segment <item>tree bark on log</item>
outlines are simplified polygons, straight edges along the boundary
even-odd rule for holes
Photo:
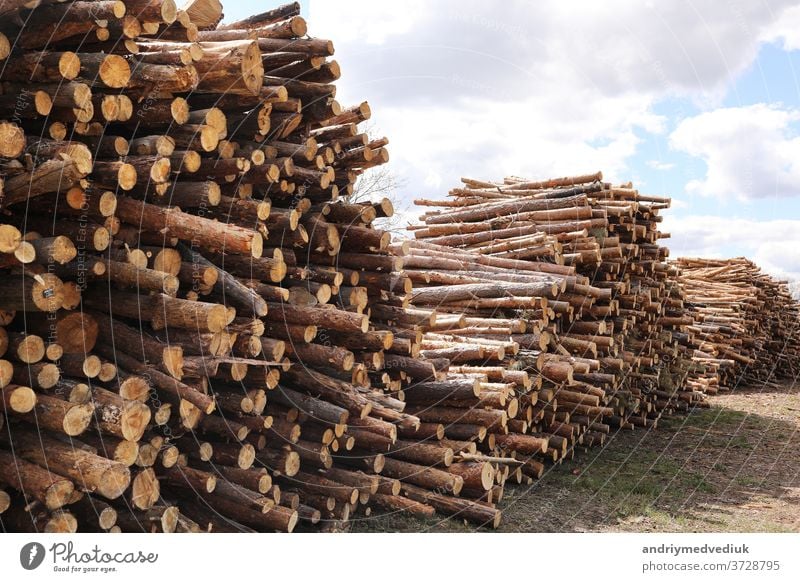
[[[21,457],[62,476],[70,479],[83,490],[96,493],[108,499],[115,499],[122,495],[129,485],[131,477],[130,472],[124,465],[98,456],[79,448],[68,445],[47,436],[20,431],[15,431],[13,435],[15,449]]]

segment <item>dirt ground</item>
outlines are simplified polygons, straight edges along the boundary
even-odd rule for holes
[[[645,532],[800,532],[800,383],[777,386],[742,388],[710,398],[711,409],[697,409],[690,414],[662,418],[657,430],[618,431],[602,450],[579,451],[574,461],[550,468],[533,486],[509,486],[501,503],[503,517],[500,532],[599,532],[608,531]],[[397,531],[466,532],[476,528],[457,519],[411,519],[399,513],[369,517],[354,523],[353,532]]]

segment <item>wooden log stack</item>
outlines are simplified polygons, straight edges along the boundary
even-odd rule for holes
[[[417,318],[431,317],[420,326],[425,330],[421,353],[427,357],[449,357],[456,366],[450,371],[472,378],[516,371],[527,375],[528,381],[514,383],[504,379],[482,396],[484,407],[503,413],[507,420],[484,427],[490,435],[478,444],[481,454],[494,458],[513,457],[521,463],[513,475],[518,482],[541,475],[544,463],[571,458],[577,445],[602,444],[613,429],[656,426],[659,417],[701,401],[701,393],[686,389],[683,381],[689,369],[678,344],[692,318],[683,312],[682,291],[674,277],[677,270],[666,263],[667,249],[658,245],[660,210],[669,206],[669,200],[641,195],[629,185],[615,186],[603,182],[600,173],[535,182],[511,177],[498,184],[464,179],[464,187],[451,190],[448,201],[418,200],[418,205],[445,207],[422,215],[423,224],[411,227],[414,237],[403,260],[406,274],[414,283],[411,302]],[[443,395],[436,406],[449,405]],[[429,412],[418,412],[424,422]]]
[[[800,308],[790,295],[786,281],[776,280],[762,271],[750,260],[743,258],[723,260],[691,258],[680,258],[674,264],[680,271],[677,279],[685,297],[685,308],[694,321],[682,339],[681,346],[692,363],[688,384],[701,391],[711,394],[741,386],[764,386],[786,379],[796,377],[800,368]]]
[[[456,460],[487,463],[497,478],[461,491],[461,496],[474,496],[479,504],[494,508],[502,497],[505,483],[525,483],[541,476],[546,464],[570,459],[581,446],[601,445],[614,430],[656,427],[660,416],[707,406],[703,396],[728,381],[763,382],[796,375],[798,363],[798,304],[792,300],[784,283],[773,281],[745,259],[717,262],[689,258],[668,264],[668,250],[657,242],[669,235],[659,231],[660,210],[670,207],[668,199],[642,195],[629,184],[618,186],[603,182],[599,173],[540,181],[509,178],[497,183],[463,179],[464,187],[451,190],[449,200],[417,200],[419,206],[445,208],[422,215],[423,224],[409,227],[415,239],[391,246],[403,258],[404,273],[414,284],[406,317],[423,335],[420,354],[433,362],[442,357],[452,362],[446,381],[417,383],[403,389],[403,398],[431,434],[427,439],[447,443],[456,438]],[[443,424],[444,437],[432,434],[435,421]]]
[[[5,3],[2,31],[15,51],[3,56],[0,103],[0,209],[0,385],[3,397],[0,479],[3,529],[17,531],[269,531],[342,527],[356,509],[368,512],[370,499],[395,497],[398,485],[362,471],[383,469],[382,449],[399,442],[398,429],[415,430],[420,420],[402,411],[406,405],[383,391],[385,353],[413,356],[417,338],[392,334],[387,315],[371,317],[369,304],[409,290],[389,249],[389,235],[371,226],[375,219],[392,215],[391,203],[347,204],[360,174],[387,161],[386,139],[372,139],[358,127],[371,115],[367,103],[344,109],[335,99],[339,69],[330,40],[308,38],[298,2],[281,6],[236,23],[221,24],[221,7],[215,0],[195,0],[178,10],[173,0],[82,1]],[[415,445],[402,462],[427,463],[431,451]]]

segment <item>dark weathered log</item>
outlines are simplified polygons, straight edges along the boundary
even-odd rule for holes
[[[238,30],[254,28],[260,28],[300,14],[300,4],[296,2],[285,4],[273,9],[262,12],[241,20],[219,26],[217,30]]]
[[[268,303],[269,311],[266,317],[268,321],[286,322],[294,324],[315,325],[327,329],[345,332],[366,332],[370,321],[367,316],[333,309],[309,308],[300,308],[286,304],[274,303]]]
[[[274,392],[273,399],[277,402],[295,408],[322,422],[334,424],[342,424],[347,422],[349,414],[347,409],[324,400],[305,395],[297,391],[284,387],[280,387]]]
[[[68,157],[47,161],[36,167],[32,172],[20,174],[4,181],[2,204],[3,208],[23,201],[30,198],[53,192],[64,192],[73,186],[86,175],[79,167],[75,161]]]
[[[68,479],[57,475],[40,466],[15,457],[10,451],[0,450],[0,481],[8,484],[22,493],[42,503],[50,510],[58,509],[71,502],[75,491],[74,483]]]
[[[123,532],[138,533],[150,533],[154,532],[167,533],[171,533],[175,531],[177,526],[179,513],[178,507],[173,506],[158,506],[149,508],[145,511],[131,511],[131,508],[119,509],[117,516],[117,523]]]
[[[494,528],[499,527],[501,516],[500,510],[480,502],[466,500],[426,490],[408,483],[403,483],[403,493],[411,500],[434,507],[438,511],[450,516],[469,520],[480,525],[489,525]]]
[[[50,512],[40,507],[35,507],[28,511],[21,505],[11,505],[3,515],[4,524],[7,530],[32,533],[77,533],[78,523],[74,516],[70,513],[62,509]]]
[[[277,506],[265,513],[253,510],[242,506],[240,502],[233,501],[210,494],[203,494],[203,501],[215,510],[226,516],[244,524],[261,529],[274,530],[286,532],[291,532],[297,524],[298,516],[297,512],[285,507]]]
[[[262,317],[267,314],[268,309],[267,302],[229,273],[223,268],[217,268],[218,278],[214,287],[215,291],[221,295],[226,302],[235,306],[249,315],[253,315],[257,317]],[[203,268],[209,268],[214,266],[210,261],[183,245],[179,245],[179,249],[185,261]]]
[[[412,483],[427,488],[449,493],[458,496],[464,484],[463,478],[439,469],[432,468],[390,458],[386,458],[382,473],[387,476],[399,479],[405,483]]]
[[[165,345],[104,313],[96,311],[90,313],[97,326],[99,339],[103,342],[96,347],[101,350],[103,355],[112,361],[116,361],[116,353],[125,354],[136,359],[139,363],[134,365],[129,359],[122,364],[123,368],[133,365],[140,369],[147,362],[162,369],[172,376],[178,379],[182,377],[182,365],[183,353],[181,347],[174,345]],[[135,369],[128,368],[129,372],[138,373]]]
[[[211,251],[221,251],[257,257],[261,256],[263,240],[259,233],[236,226],[217,222],[184,213],[176,209],[164,208],[142,202],[123,196],[118,199],[117,213],[120,219],[148,230],[169,233],[182,240],[189,241]]]
[[[68,436],[77,436],[86,431],[92,420],[92,415],[94,411],[94,405],[87,403],[80,403],[68,402],[58,398],[41,394],[37,394],[36,403],[32,411],[20,415],[21,418],[41,429],[45,429]]]
[[[178,465],[160,471],[160,475],[166,479],[169,483],[195,491],[202,491],[210,493],[216,489],[217,477],[212,473],[191,467],[185,466]]]
[[[116,525],[118,512],[113,506],[91,495],[84,495],[78,502],[70,504],[69,509],[81,523],[87,523],[90,527],[96,531],[107,531]]]
[[[109,499],[116,499],[127,489],[131,478],[129,469],[121,464],[90,453],[81,448],[66,444],[44,435],[15,430],[13,435],[15,451],[23,458],[55,473],[71,479],[79,488],[90,492],[95,491],[100,495]]]

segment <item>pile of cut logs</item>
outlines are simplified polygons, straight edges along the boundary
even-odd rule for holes
[[[452,189],[448,200],[416,200],[417,205],[446,208],[423,215],[423,225],[410,227],[415,237],[404,260],[405,273],[414,283],[411,312],[419,318],[434,318],[418,325],[424,332],[421,354],[428,358],[447,357],[458,367],[450,370],[465,375],[525,372],[527,384],[503,377],[482,397],[480,406],[502,419],[485,427],[492,437],[479,443],[484,455],[515,458],[515,481],[542,475],[544,461],[558,461],[573,456],[576,446],[599,444],[616,428],[654,427],[660,415],[701,402],[701,393],[682,389],[687,365],[680,359],[679,340],[692,320],[682,313],[682,292],[672,276],[678,271],[666,263],[667,249],[659,246],[659,210],[669,207],[669,200],[640,195],[631,185],[611,186],[598,174],[536,182],[509,177],[499,184],[463,179],[464,187]],[[450,404],[442,392],[435,408]],[[425,419],[432,407],[415,413]]]
[[[684,294],[686,311],[694,320],[682,342],[686,355],[692,362],[688,385],[707,393],[736,388],[741,385],[763,386],[781,379],[796,378],[800,370],[800,305],[792,299],[786,282],[774,280],[746,258],[723,260],[682,258],[675,262],[680,271],[679,283]]]
[[[464,405],[463,386],[451,380],[436,393],[415,397],[416,386],[405,389],[405,401],[422,405],[409,410],[421,418],[442,421],[465,432],[469,423],[480,454],[513,469],[504,476],[517,483],[540,476],[546,464],[572,457],[577,447],[603,444],[608,435],[619,429],[654,428],[662,415],[708,405],[703,394],[713,394],[722,383],[760,383],[796,376],[800,361],[800,305],[791,298],[785,283],[772,280],[748,260],[714,261],[687,259],[667,263],[668,249],[657,244],[669,235],[659,232],[660,210],[670,207],[669,199],[642,195],[629,184],[618,186],[603,182],[599,173],[533,182],[514,177],[493,183],[462,178],[463,186],[450,191],[447,200],[416,200],[419,206],[444,208],[423,214],[422,224],[408,227],[415,239],[391,247],[403,256],[404,272],[414,284],[408,313],[417,319],[417,328],[424,332],[420,353],[427,358],[448,358],[452,363],[450,378],[492,379],[469,401],[474,410],[459,415],[456,407]],[[481,500],[492,503],[502,496],[502,478]]]
[[[344,109],[335,99],[339,69],[331,41],[305,38],[306,25],[297,2],[224,26],[218,1],[194,0],[179,11],[173,0],[4,2],[2,32],[14,49],[2,56],[0,110],[0,211],[0,383],[1,389],[0,480],[2,528],[17,531],[290,531],[297,527],[341,527],[353,510],[398,494],[399,482],[392,477],[430,459],[424,446],[405,446],[396,467],[378,451],[401,446],[399,431],[413,431],[419,420],[402,412],[405,404],[382,390],[392,375],[380,371],[394,356],[398,380],[406,368],[419,369],[413,332],[394,334],[387,324],[402,305],[390,292],[408,290],[388,250],[389,236],[370,224],[392,213],[391,203],[346,204],[359,174],[387,161],[386,139],[371,139],[357,126],[371,115],[367,103]],[[367,306],[385,299],[384,312]]]

